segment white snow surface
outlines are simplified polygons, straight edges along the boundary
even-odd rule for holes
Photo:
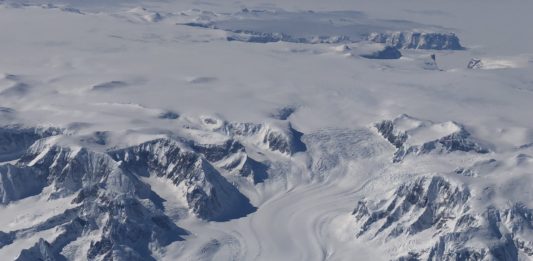
[[[159,1],[135,0],[101,1],[67,0],[0,0],[0,168],[7,164],[18,166],[20,159],[12,157],[31,146],[15,142],[1,130],[17,128],[57,128],[63,134],[37,141],[28,151],[54,146],[72,149],[72,156],[83,149],[103,154],[164,138],[175,139],[182,151],[196,153],[209,166],[206,180],[196,181],[196,186],[209,188],[224,178],[223,190],[235,187],[256,210],[228,220],[204,220],[188,207],[187,193],[192,193],[188,180],[178,184],[164,177],[140,176],[139,181],[160,197],[162,213],[188,233],[181,239],[162,246],[151,246],[149,255],[156,260],[390,260],[416,253],[424,260],[441,235],[462,230],[449,220],[415,234],[404,231],[396,237],[377,233],[384,220],[379,220],[367,230],[375,235],[356,236],[363,226],[353,215],[359,201],[367,202],[373,212],[399,197],[397,189],[422,177],[441,177],[455,187],[469,190],[468,210],[453,212],[457,217],[468,214],[478,219],[470,225],[484,228],[487,209],[507,210],[518,204],[533,210],[533,34],[531,30],[533,0],[472,0],[468,1],[384,0],[280,1],[175,0]],[[49,196],[54,184],[47,184],[42,192],[0,206],[0,232],[19,231],[13,242],[4,246],[0,233],[0,259],[12,260],[43,238],[51,243],[60,235],[60,227],[21,233],[77,205],[74,194],[57,198]],[[367,42],[360,36],[377,31],[454,32],[465,50],[421,50],[401,49],[402,58],[391,60],[367,59],[360,55],[384,47],[380,44]],[[421,145],[466,130],[472,138],[488,148],[488,153],[461,151],[421,154],[392,163],[396,147],[374,130],[373,124],[390,119],[396,130],[406,134],[406,145]],[[228,41],[229,30],[287,33],[294,37],[331,36],[345,35],[358,40],[346,43],[297,43],[284,41],[264,43]],[[500,231],[507,231],[526,246],[517,250],[516,256],[502,258],[491,252],[481,260],[533,260],[533,219],[519,224],[526,229],[514,231],[516,222],[511,218],[498,222]],[[73,260],[95,260],[86,253],[101,235],[99,229],[84,233],[55,252]],[[236,141],[244,148],[212,160],[195,146],[223,146],[229,141]],[[497,244],[491,236],[475,232],[466,246],[477,250]],[[386,233],[419,218],[416,209],[402,215]],[[472,57],[483,60],[481,71],[466,68]],[[33,167],[46,154],[41,151],[24,167]],[[252,176],[239,176],[247,164],[256,168]],[[0,170],[0,185],[16,183]],[[256,164],[268,165],[264,178]],[[128,163],[118,160],[112,167],[121,168]],[[186,26],[186,22],[213,26]],[[168,172],[177,166],[167,165]]]

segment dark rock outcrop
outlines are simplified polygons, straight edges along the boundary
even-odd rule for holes
[[[368,36],[369,41],[383,44],[400,49],[421,49],[444,50],[462,50],[465,48],[461,46],[459,38],[453,33],[438,33],[430,32],[432,33],[420,32],[388,32],[386,33],[373,33]]]
[[[402,57],[402,55],[400,51],[396,48],[391,46],[386,46],[381,50],[374,52],[370,54],[365,54],[361,55],[361,57],[369,59],[398,59]]]

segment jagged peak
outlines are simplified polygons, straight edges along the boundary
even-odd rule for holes
[[[477,260],[493,259],[500,260],[516,260],[519,255],[531,256],[533,248],[533,239],[529,235],[533,230],[533,210],[521,203],[514,203],[510,205],[497,207],[493,205],[479,207],[478,202],[483,197],[487,196],[471,190],[461,179],[457,179],[450,176],[432,175],[416,178],[414,181],[403,183],[385,197],[373,200],[365,199],[358,202],[356,207],[352,214],[356,222],[356,236],[372,240],[379,239],[383,242],[392,246],[401,245],[401,241],[406,239],[415,240],[423,240],[424,244],[419,244],[407,254],[401,253],[397,260],[462,260],[466,259]]]
[[[185,117],[185,132],[188,132],[193,140],[197,140],[202,143],[219,144],[232,140],[237,140],[245,146],[251,146],[260,150],[264,150],[288,156],[306,150],[305,146],[300,139],[302,134],[293,128],[290,122],[283,120],[271,120],[258,123],[252,122],[238,122],[228,121],[216,116],[202,116],[198,118],[192,117]]]
[[[435,151],[443,152],[462,151],[467,152],[472,151],[478,153],[486,153],[490,151],[477,140],[471,137],[471,134],[467,131],[465,127],[453,121],[442,122],[438,123],[432,121],[419,119],[403,114],[391,120],[386,120],[373,124],[377,131],[381,135],[397,148],[393,161],[397,162],[402,160],[406,156],[410,154],[420,155]]]
[[[440,229],[442,226],[446,226],[447,220],[454,217],[457,213],[463,213],[469,209],[464,205],[469,199],[471,195],[469,189],[462,185],[456,183],[440,176],[430,176],[428,177],[422,176],[411,182],[405,183],[401,185],[386,199],[380,200],[379,205],[365,200],[358,202],[356,209],[352,213],[360,225],[360,230],[356,235],[361,236],[373,230],[373,237],[395,238],[402,234],[416,234],[430,228]]]
[[[197,152],[184,150],[180,143],[167,139],[158,139],[127,148],[109,152],[112,158],[121,162],[121,166],[141,176],[153,175],[171,180],[177,186],[185,186],[185,197],[192,212],[204,219],[213,220],[225,219],[250,213],[254,208],[250,204],[247,198],[225,179],[207,159]],[[241,210],[232,212],[236,208]]]

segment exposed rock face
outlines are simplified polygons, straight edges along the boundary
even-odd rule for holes
[[[188,233],[177,225],[165,214],[161,199],[142,178],[151,176],[170,180],[183,194],[174,196],[184,198],[187,203],[183,207],[200,218],[213,221],[223,221],[244,216],[256,210],[247,198],[222,176],[213,164],[252,179],[256,183],[265,179],[267,166],[248,157],[244,146],[234,138],[220,144],[203,144],[183,139],[185,143],[169,138],[161,138],[124,148],[103,152],[62,142],[54,137],[45,138],[56,133],[28,131],[23,130],[19,133],[10,130],[4,132],[3,138],[7,141],[4,152],[22,151],[15,164],[0,165],[0,204],[7,204],[42,193],[46,189],[49,200],[75,196],[71,207],[65,211],[33,225],[7,232],[0,232],[0,247],[6,246],[25,236],[54,229],[60,233],[51,241],[41,240],[32,247],[21,252],[17,260],[67,260],[61,253],[64,247],[89,234],[93,235],[86,256],[89,260],[154,260],[154,251],[158,251],[174,241],[180,240]],[[283,144],[284,136],[273,131],[266,131],[265,147],[276,151],[292,148],[287,144]],[[98,132],[94,135],[83,135],[78,137],[81,143],[107,145],[109,136],[104,132]],[[247,133],[244,129],[242,135]]]
[[[385,120],[375,125],[376,128],[382,136],[386,139],[393,145],[397,148],[401,148],[403,146],[407,139],[407,134],[404,132],[399,132],[395,131],[393,121],[387,120]]]
[[[4,165],[0,165],[0,204],[7,204],[11,202],[31,196],[39,194],[46,183],[47,183],[46,176],[41,172],[31,168],[22,166],[16,166],[9,164]]]
[[[174,120],[178,118],[179,118],[179,114],[175,112],[171,111],[167,111],[162,113],[157,117],[161,119]]]
[[[422,49],[445,50],[460,50],[465,49],[461,45],[458,37],[453,33],[436,33],[414,32],[389,32],[385,33],[373,33],[368,36],[368,40],[372,42],[381,43],[400,49]]]
[[[367,40],[371,42],[384,44],[397,49],[416,49],[439,50],[464,50],[464,48],[460,43],[459,38],[453,33],[436,33],[434,32],[426,33],[406,31],[407,32],[398,32],[372,33],[368,35]],[[285,42],[316,44],[328,44],[351,43],[360,41],[360,39],[353,39],[348,36],[343,35],[327,36],[319,36],[321,35],[302,37],[295,37],[289,34],[272,32],[263,32],[240,30],[229,30],[230,34],[226,37],[228,41],[236,41],[256,43]],[[187,24],[192,26],[211,27],[209,26],[194,24]],[[210,28],[218,29],[215,25]],[[397,56],[397,52],[393,53]]]
[[[262,182],[268,177],[267,170],[269,165],[255,160],[248,155],[244,146],[234,139],[229,139],[221,144],[208,144],[192,143],[191,146],[195,151],[203,155],[208,161],[216,166],[234,174],[237,174],[244,177],[251,178],[255,184]]]
[[[420,178],[411,183],[401,185],[394,193],[392,197],[378,209],[369,209],[367,202],[360,201],[353,213],[357,221],[361,223],[361,230],[356,234],[359,236],[373,231],[375,236],[385,232],[387,237],[396,237],[402,234],[416,234],[433,227],[441,227],[445,225],[448,219],[458,213],[465,212],[465,202],[470,198],[470,193],[467,189],[452,185],[447,181],[441,177],[436,176],[428,178]]]
[[[294,129],[289,124],[287,128],[281,128],[274,126],[265,124],[245,123],[227,123],[219,130],[231,137],[252,138],[260,145],[264,146],[270,150],[279,152],[283,154],[290,155],[294,153],[301,152],[306,150],[305,144],[301,141],[301,137],[303,134]]]
[[[398,59],[402,57],[402,55],[400,51],[396,48],[391,46],[386,46],[383,50],[377,51],[370,54],[366,54],[360,55],[363,57],[369,59]]]
[[[419,60],[420,67],[425,70],[437,70],[435,71],[441,70],[438,65],[437,62],[435,53],[428,56],[430,57],[421,57],[417,60]]]
[[[293,155],[307,150],[306,145],[301,141],[303,134],[293,128],[288,121],[277,119],[261,123],[243,122],[229,122],[213,116],[202,116],[199,122],[196,118],[185,118],[190,135],[182,141],[194,151],[204,156],[211,165],[222,171],[224,175],[229,174],[246,178],[255,184],[263,182],[269,176],[268,171],[271,165],[270,157],[276,157],[281,156],[287,159]],[[288,117],[294,110],[291,108],[283,111],[281,117]]]
[[[236,41],[257,43],[285,42],[311,44],[325,44],[356,43],[367,40],[371,42],[382,43],[398,49],[423,49],[446,50],[460,50],[464,49],[461,45],[459,39],[453,32],[441,32],[437,29],[414,23],[399,23],[393,20],[379,20],[380,26],[376,26],[366,17],[357,12],[344,11],[322,12],[288,12],[281,10],[272,11],[264,10],[251,10],[247,12],[208,14],[196,14],[196,18],[182,24],[185,25],[227,31],[227,41]],[[322,17],[316,20],[316,16]]]
[[[397,148],[392,161],[398,162],[410,154],[418,155],[433,152],[447,152],[460,151],[467,152],[472,151],[478,153],[487,153],[488,149],[485,148],[472,138],[469,132],[462,126],[454,122],[436,123],[428,121],[422,121],[406,115],[402,115],[393,120],[385,120],[374,125],[379,133],[393,145]]]
[[[390,197],[370,202],[366,200],[360,201],[353,213],[358,227],[357,237],[380,238],[390,243],[399,242],[408,238],[415,239],[419,237],[425,241],[428,248],[413,249],[409,254],[399,257],[398,260],[518,260],[518,255],[532,256],[531,247],[533,243],[528,235],[533,231],[533,221],[532,210],[521,204],[516,204],[504,209],[490,207],[481,211],[472,208],[473,200],[472,195],[468,188],[439,176],[419,178],[412,182],[401,185]]]
[[[518,260],[522,256],[533,257],[533,209],[515,200],[506,206],[485,203],[492,192],[475,190],[466,180],[501,171],[511,163],[528,170],[532,160],[528,154],[519,154],[506,161],[491,159],[480,154],[489,151],[459,124],[452,122],[436,123],[402,115],[394,119],[382,121],[374,125],[375,129],[353,130],[329,130],[305,135],[305,145],[300,134],[287,121],[279,119],[268,123],[245,123],[229,122],[210,117],[190,122],[179,132],[131,141],[125,146],[117,146],[111,133],[100,131],[79,135],[39,138],[15,161],[0,165],[0,204],[7,205],[38,194],[43,201],[64,200],[66,196],[73,198],[67,208],[28,225],[0,232],[0,247],[9,247],[30,235],[55,232],[54,238],[41,239],[20,253],[18,260],[70,260],[68,247],[77,248],[88,260],[158,260],[157,255],[173,242],[182,240],[189,232],[179,227],[179,220],[189,214],[204,220],[216,222],[244,217],[256,210],[248,198],[238,190],[238,185],[252,186],[267,179],[270,166],[277,167],[273,159],[288,161],[295,153],[308,152],[308,171],[325,179],[344,171],[346,162],[352,162],[383,165],[393,148],[395,162],[405,160],[405,166],[416,160],[415,156],[439,156],[443,153],[466,152],[481,158],[443,174],[427,173],[403,180],[394,188],[359,201],[352,215],[357,239],[378,240],[394,248],[403,242],[420,241],[407,252],[397,251],[393,257],[399,260]],[[160,194],[152,178],[166,183],[177,200],[179,215],[168,211],[168,198]]]
[[[469,62],[467,66],[468,69],[481,69],[483,68],[483,64],[482,60],[474,58],[472,58]]]
[[[62,197],[70,195],[77,192],[82,188],[100,183],[103,179],[107,179],[109,175],[115,172],[120,172],[119,164],[115,162],[107,155],[103,153],[92,152],[85,148],[75,148],[56,146],[38,142],[32,146],[26,154],[19,160],[18,164],[28,166],[44,174],[47,178],[47,183],[43,184],[45,186],[53,183],[54,191],[50,197]],[[122,190],[126,190],[129,188],[123,187]]]
[[[260,32],[248,31],[234,30],[226,39],[229,41],[236,41],[256,43],[261,43],[280,42],[305,43],[315,44],[322,43],[333,44],[338,43],[353,42],[349,37],[340,35],[336,36],[323,36],[301,37],[294,37],[288,34],[280,33],[274,33]]]
[[[473,177],[477,177],[481,175],[489,173],[502,164],[498,161],[494,159],[488,159],[490,160],[485,160],[478,162],[477,162],[471,166],[463,168],[456,168],[455,173],[462,176]]]
[[[85,247],[88,260],[155,260],[154,253],[187,234],[168,217],[163,206],[163,200],[143,179],[154,177],[171,182],[178,192],[175,197],[185,205],[179,207],[202,219],[213,221],[224,221],[245,216],[255,210],[248,199],[221,174],[235,174],[249,179],[253,184],[263,182],[268,176],[268,163],[255,160],[247,154],[246,146],[285,157],[305,150],[305,145],[299,140],[302,134],[293,129],[289,123],[271,124],[231,123],[205,117],[200,128],[207,137],[215,137],[202,140],[201,136],[159,138],[124,147],[116,148],[110,132],[99,131],[81,135],[66,136],[55,130],[12,128],[1,129],[0,138],[2,142],[1,153],[17,160],[0,166],[0,204],[6,205],[36,195],[43,195],[43,200],[53,200],[68,197],[75,197],[71,205],[63,212],[24,228],[0,232],[0,247],[7,246],[26,236],[55,229],[59,234],[52,240],[40,240],[33,246],[21,252],[18,260],[66,260],[62,250],[90,234],[92,239]],[[177,119],[173,114],[164,118]],[[111,148],[106,150],[94,150],[103,147]]]
[[[0,127],[0,161],[7,161],[18,158],[24,153],[26,149],[30,147],[33,143],[39,139],[59,134],[61,130],[50,128],[28,128],[17,126],[10,126],[6,127]]]
[[[35,246],[21,252],[17,260],[67,260],[61,254],[61,250],[67,245],[89,233],[98,233],[97,239],[90,242],[86,258],[90,260],[155,260],[152,256],[152,252],[182,238],[187,232],[177,226],[164,214],[154,198],[143,198],[143,192],[131,192],[138,195],[112,194],[106,193],[103,188],[97,188],[93,187],[82,190],[74,201],[79,205],[32,227],[11,232],[14,238],[28,234],[55,228],[61,233],[51,242],[47,242],[41,239]]]
[[[138,179],[136,174],[124,168],[105,153],[94,152],[83,148],[74,148],[51,145],[44,141],[34,144],[18,162],[17,167],[24,169],[18,177],[24,182],[11,182],[9,188],[5,182],[1,184],[4,191],[8,189],[23,191],[9,200],[19,199],[35,194],[47,185],[53,187],[50,197],[55,198],[78,194],[73,203],[73,207],[63,212],[35,225],[3,234],[2,244],[10,244],[14,239],[30,234],[57,228],[60,233],[52,242],[40,241],[30,249],[21,252],[19,260],[66,260],[60,253],[63,248],[84,234],[98,232],[100,239],[92,243],[87,254],[87,259],[122,260],[152,260],[152,251],[180,239],[186,232],[174,224],[163,212],[159,199],[149,186]],[[36,184],[28,187],[27,184]]]
[[[66,260],[64,257],[58,256],[54,253],[53,252],[51,245],[46,241],[42,239],[40,239],[38,243],[35,244],[32,248],[25,250],[22,251],[20,255],[17,259],[17,261],[34,260],[54,261],[65,260]]]
[[[148,142],[132,147],[116,151],[109,152],[115,160],[122,162],[122,167],[140,175],[153,175],[171,180],[177,186],[183,185],[186,190],[186,198],[190,209],[200,217],[211,220],[223,220],[245,215],[254,210],[247,198],[221,176],[219,172],[201,155],[191,151],[187,151],[177,142],[167,139],[161,139]],[[221,154],[213,153],[208,155],[212,160],[216,160]]]
[[[91,216],[95,209],[101,209],[106,212],[107,218],[101,224],[97,224],[102,231],[100,238],[96,241],[92,242],[87,253],[87,259],[122,260],[155,260],[152,256],[152,251],[156,250],[178,240],[184,240],[180,237],[186,234],[184,230],[176,226],[173,221],[163,214],[161,209],[151,204],[147,204],[140,200],[134,198],[120,197],[112,198],[104,196],[95,199],[95,204],[87,204],[83,206],[82,213],[87,214],[88,220],[93,220]]]
[[[217,162],[225,158],[229,155],[246,151],[243,145],[237,141],[232,139],[229,139],[221,144],[206,144],[194,143],[190,145],[196,153],[197,152],[205,156],[205,158],[211,162]]]

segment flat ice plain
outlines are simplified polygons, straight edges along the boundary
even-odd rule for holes
[[[438,1],[414,0],[253,1],[38,0],[0,0],[0,260],[533,260],[533,58],[533,1],[459,0]]]

